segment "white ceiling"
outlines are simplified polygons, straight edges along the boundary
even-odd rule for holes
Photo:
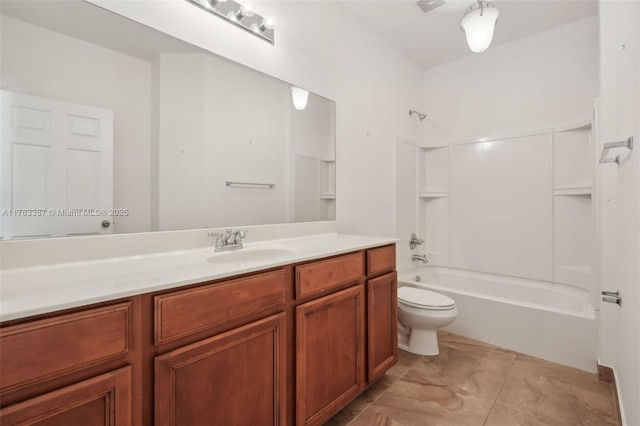
[[[459,23],[465,11],[473,2],[472,0],[445,0],[445,4],[425,14],[414,4],[415,0],[372,0],[367,1],[343,1],[343,6],[366,25],[378,33],[422,68],[428,68],[473,54],[467,47],[464,34],[460,29]],[[496,46],[538,33],[574,21],[597,14],[597,0],[496,0],[492,2],[500,13],[496,26],[492,46]]]

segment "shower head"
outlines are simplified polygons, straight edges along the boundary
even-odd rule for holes
[[[416,114],[418,117],[420,121],[422,121],[426,118],[426,114],[421,113],[415,110],[409,110],[409,114],[410,116],[414,114]]]

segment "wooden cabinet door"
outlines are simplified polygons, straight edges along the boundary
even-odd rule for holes
[[[397,273],[393,272],[368,281],[367,286],[367,301],[368,379],[369,383],[380,376],[396,363],[398,354],[397,333]]]
[[[79,425],[88,426],[124,426],[132,424],[131,412],[132,406],[131,367],[125,367],[76,384],[5,408],[0,411],[0,422],[3,426],[16,425],[61,426]]]
[[[364,388],[364,347],[364,293],[362,284],[301,305],[296,308],[296,425],[315,425],[320,424],[353,398]]]
[[[227,425],[284,425],[286,364],[285,313],[269,317],[156,357],[155,362],[155,425],[196,426]]]

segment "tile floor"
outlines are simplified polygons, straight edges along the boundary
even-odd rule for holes
[[[592,374],[448,333],[439,333],[440,353],[437,357],[425,357],[400,351],[399,362],[366,391],[328,421],[324,426],[397,426],[430,425],[471,426],[475,425],[494,426],[617,425],[617,417],[611,385],[598,381],[596,374]]]

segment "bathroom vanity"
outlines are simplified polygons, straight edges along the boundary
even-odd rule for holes
[[[186,261],[167,267],[165,275],[161,266],[145,278],[144,270],[132,273],[130,280],[139,284],[131,295],[101,301],[68,308],[5,320],[0,327],[0,421],[5,425],[28,423],[45,424],[190,425],[201,424],[224,425],[238,424],[315,425],[327,420],[389,369],[397,360],[395,244],[388,240],[335,235],[318,244],[285,255],[274,248],[246,250],[247,262],[240,253],[224,258],[212,256],[212,249],[176,254]],[[203,260],[208,266],[171,285],[180,270],[199,270],[186,266]],[[217,258],[236,266],[216,270]],[[94,277],[101,292],[108,279]],[[112,295],[124,294],[115,282]],[[3,295],[4,309],[13,301]],[[48,268],[55,285],[56,269]],[[31,272],[35,279],[45,271]],[[198,276],[214,277],[197,282]],[[267,254],[276,252],[275,261]]]

